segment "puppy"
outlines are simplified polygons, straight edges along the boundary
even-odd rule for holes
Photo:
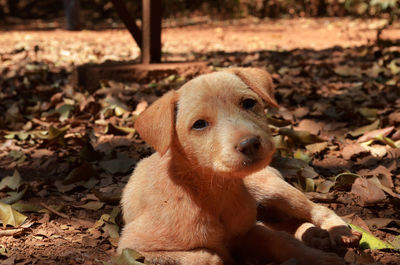
[[[147,260],[155,264],[207,265],[232,264],[236,262],[267,261],[282,262],[294,258],[298,264],[346,264],[337,254],[327,253],[307,246],[299,240],[305,239],[307,244],[324,246],[357,244],[360,238],[359,234],[353,234],[344,221],[328,208],[314,204],[299,191],[284,181],[278,171],[268,166],[275,151],[264,109],[269,106],[278,106],[273,97],[273,87],[270,75],[263,70],[252,68],[235,68],[200,76],[188,82],[176,91],[170,91],[144,111],[135,122],[135,127],[142,138],[157,151],[139,163],[123,192],[122,207],[125,224],[119,243],[118,252],[126,248],[134,249],[144,255]],[[257,206],[264,208],[263,222],[257,222]],[[286,216],[277,222],[269,222],[278,216]],[[313,229],[319,232],[306,236]]]

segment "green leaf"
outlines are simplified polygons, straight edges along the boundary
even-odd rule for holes
[[[270,124],[277,127],[282,127],[287,126],[291,124],[291,121],[283,119],[273,117],[273,116],[267,114],[266,116],[269,123]]]
[[[298,183],[301,188],[304,192],[313,192],[315,189],[315,184],[313,179],[312,178],[308,178],[300,176],[298,178]]]
[[[400,250],[400,235],[396,236],[391,242],[390,240],[390,243],[395,249]]]
[[[48,130],[48,140],[53,141],[53,140],[58,142],[59,144],[63,145],[64,143],[64,137],[66,133],[70,127],[70,125],[60,128],[57,128],[52,125],[51,125]]]
[[[61,122],[69,118],[70,113],[74,108],[74,106],[69,104],[64,104],[55,110],[60,114],[60,118],[59,119]]]
[[[297,150],[293,155],[293,157],[297,159],[302,160],[307,163],[310,163],[312,160],[312,158],[308,155],[304,153],[300,150]]]
[[[358,226],[353,224],[349,224],[351,228],[361,233],[362,233],[362,237],[360,241],[360,247],[364,249],[394,249],[394,248],[391,244],[386,242],[379,239],[362,228]]]
[[[17,160],[24,156],[26,154],[22,151],[16,150],[12,150],[6,155],[9,157],[15,159],[13,160]]]
[[[324,140],[317,136],[306,131],[297,131],[287,128],[280,128],[279,130],[279,134],[287,136],[292,139],[295,143],[301,143],[305,145],[307,145],[319,142],[324,142]]]
[[[9,205],[2,202],[0,202],[0,219],[3,223],[3,227],[6,227],[6,225],[10,225],[14,227],[17,227],[21,225],[27,218],[28,217],[24,215],[15,210]]]
[[[134,128],[119,126],[115,125],[111,123],[108,123],[105,132],[105,134],[123,135],[129,134],[133,134],[135,133],[135,129]]]
[[[18,192],[10,192],[8,193],[10,196],[3,198],[0,201],[7,204],[11,204],[23,198],[23,197],[28,189],[28,185],[25,185],[25,187],[22,191]]]
[[[17,202],[16,202],[11,205],[14,210],[21,212],[35,212],[37,213],[44,208],[40,206],[29,202],[19,201]]]
[[[22,180],[20,175],[18,171],[16,170],[15,170],[13,175],[12,176],[8,176],[2,179],[0,183],[0,190],[2,190],[8,187],[9,189],[16,190],[22,185]]]

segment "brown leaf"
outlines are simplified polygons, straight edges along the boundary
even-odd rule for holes
[[[67,185],[75,183],[81,181],[85,181],[93,177],[97,178],[98,174],[96,170],[92,167],[90,163],[84,161],[81,165],[73,169],[68,175],[65,179],[62,184]]]
[[[375,138],[376,136],[380,135],[384,137],[385,137],[391,133],[394,129],[394,127],[393,126],[385,128],[374,130],[366,133],[361,137],[357,140],[357,143],[365,142]]]
[[[392,176],[393,175],[390,170],[385,167],[381,165],[372,170],[364,169],[358,171],[358,174],[365,177],[368,176],[377,176],[379,179],[382,185],[388,187],[388,188],[392,188],[394,187],[393,183]]]
[[[105,203],[103,202],[95,201],[91,201],[83,205],[77,206],[74,207],[78,208],[82,208],[84,209],[96,211],[100,209],[104,206]]]
[[[138,103],[135,110],[132,114],[134,115],[138,115],[140,114],[147,108],[148,104],[146,101],[142,101]]]
[[[370,152],[363,147],[358,144],[350,144],[345,146],[342,152],[342,155],[344,159],[349,160],[364,153],[368,153]]]
[[[386,196],[382,190],[372,182],[367,179],[363,178],[357,178],[353,184],[350,192],[360,197],[360,199],[359,204],[362,206],[367,205],[374,204],[386,199]]]
[[[321,152],[325,150],[328,146],[328,142],[322,142],[320,143],[316,143],[308,145],[306,145],[306,149],[312,154],[316,154]]]
[[[396,220],[391,218],[372,218],[365,220],[365,221],[370,229],[373,230],[375,230],[383,228],[387,226],[392,222],[397,221],[400,225],[400,220]]]

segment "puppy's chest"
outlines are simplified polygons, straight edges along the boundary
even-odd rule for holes
[[[225,238],[228,240],[232,238],[247,232],[254,224],[256,220],[256,210],[257,212],[256,204],[253,198],[249,196],[246,192],[242,191],[238,194],[232,194],[226,198],[221,198],[222,203],[219,205],[220,209],[219,213],[217,216],[219,223],[221,224],[224,231]]]

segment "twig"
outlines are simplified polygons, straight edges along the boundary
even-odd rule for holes
[[[51,212],[61,217],[66,219],[70,219],[70,217],[69,216],[58,211],[54,209],[42,202],[40,202],[40,205]]]
[[[42,121],[36,118],[33,118],[31,121],[35,123],[45,127],[48,127],[52,124],[44,121]]]
[[[0,237],[3,236],[11,236],[21,232],[25,229],[23,228],[17,228],[19,229],[14,229],[0,230]]]

